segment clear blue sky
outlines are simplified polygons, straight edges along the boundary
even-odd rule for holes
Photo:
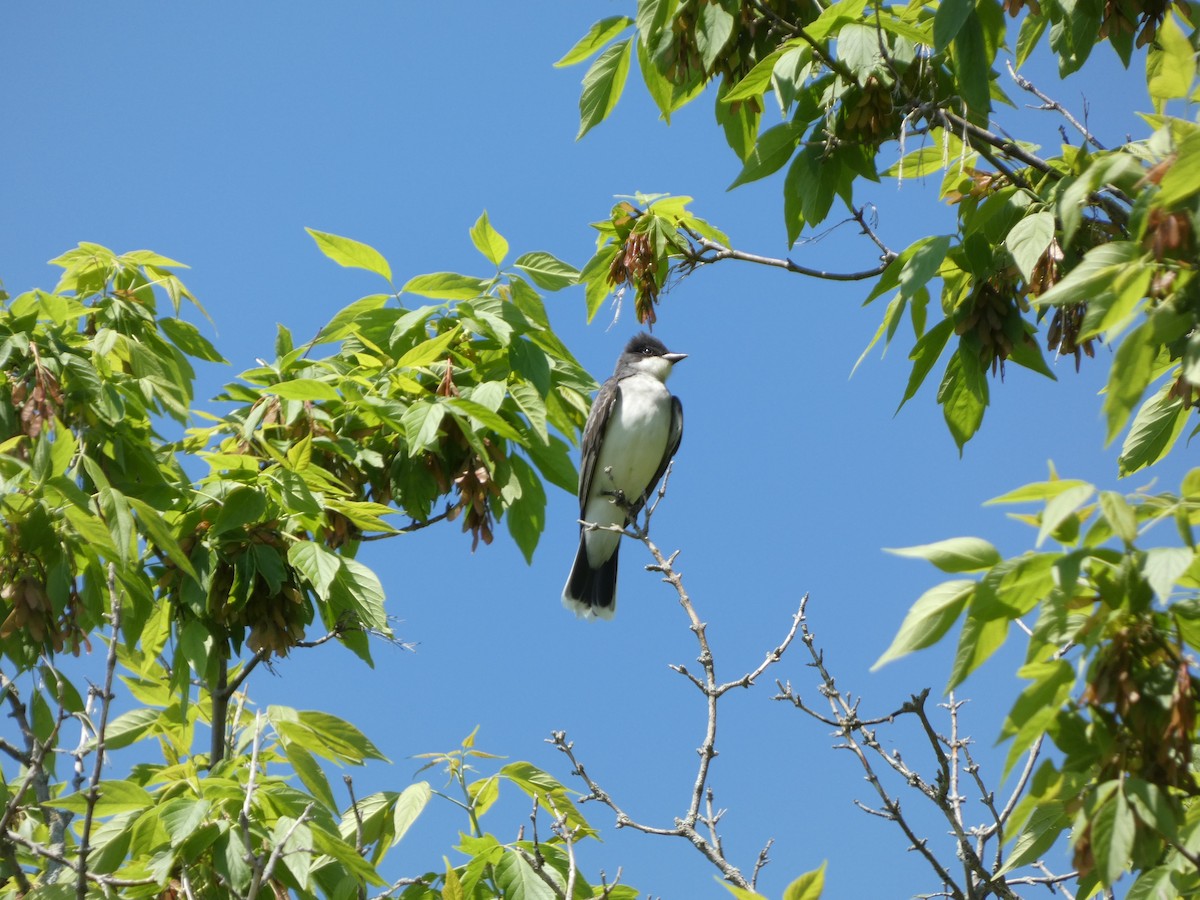
[[[341,306],[382,287],[367,274],[339,268],[317,252],[304,226],[355,237],[385,253],[399,279],[430,271],[486,272],[466,233],[483,208],[517,253],[541,248],[581,266],[593,248],[589,222],[604,218],[616,194],[659,191],[696,196],[695,210],[729,232],[742,249],[785,255],[779,178],[724,192],[740,168],[713,124],[707,96],[662,127],[635,77],[614,118],[577,143],[577,97],[583,70],[550,67],[594,19],[627,11],[633,3],[541,1],[516,4],[6,4],[0,12],[7,47],[0,59],[0,127],[5,136],[0,178],[0,277],[11,294],[55,283],[46,261],[83,239],[122,251],[147,247],[190,264],[184,279],[216,320],[215,343],[234,365],[202,371],[202,398],[271,351],[277,321],[307,337]],[[880,549],[978,533],[1012,554],[1031,545],[1033,534],[982,501],[1045,475],[1049,458],[1063,474],[1130,490],[1157,474],[1164,489],[1177,488],[1187,449],[1157,472],[1116,484],[1115,447],[1103,452],[1098,398],[1109,350],[1077,376],[1071,359],[1057,363],[1058,385],[1011,366],[980,433],[959,460],[929,386],[895,417],[908,370],[903,351],[873,356],[848,378],[883,309],[860,306],[868,290],[729,263],[684,279],[665,299],[656,335],[688,356],[671,381],[686,408],[687,427],[668,498],[653,524],[657,543],[673,551],[713,643],[721,677],[752,669],[783,636],[802,594],[811,593],[810,620],[841,687],[862,695],[864,712],[885,713],[928,684],[938,693],[948,672],[949,647],[869,673],[912,602],[938,578],[930,566],[885,555]],[[638,819],[667,827],[685,808],[704,725],[701,696],[666,665],[693,662],[697,648],[671,590],[640,569],[641,548],[624,547],[619,612],[613,623],[582,623],[561,609],[558,597],[576,545],[575,499],[551,487],[547,530],[530,567],[505,534],[475,555],[454,524],[371,547],[362,558],[381,573],[400,637],[418,644],[413,654],[378,646],[373,672],[338,648],[300,653],[251,681],[255,701],[331,711],[359,725],[395,763],[355,774],[358,793],[405,787],[419,766],[413,754],[453,748],[477,724],[481,748],[532,761],[572,785],[563,761],[542,740],[564,728],[593,776]],[[851,755],[832,750],[825,728],[772,701],[772,680],[726,700],[713,781],[729,858],[747,870],[767,837],[776,841],[759,889],[775,897],[794,876],[829,859],[827,897],[902,896],[938,888],[893,827],[854,808],[852,798],[874,801]],[[666,899],[725,896],[708,865],[685,843],[615,831],[605,809],[584,808],[606,838],[582,855],[588,877],[623,866],[623,881]],[[922,234],[952,229],[952,215],[925,185],[881,183],[855,197],[879,205],[879,234],[897,250]],[[583,363],[602,379],[635,326],[631,308],[609,329],[610,309],[587,327],[581,290],[550,299],[555,326]],[[985,764],[1012,697],[1019,646],[1008,648],[967,683],[964,729],[977,737]],[[1130,111],[1146,107],[1135,72],[1091,77],[1091,125],[1112,143],[1141,128]],[[437,867],[465,823],[445,804],[433,804],[397,851],[395,876]],[[849,271],[874,264],[873,248],[847,226],[792,251],[797,262]],[[798,644],[772,672],[816,703],[815,679]],[[522,800],[484,819],[510,840],[529,812]],[[1085,90],[1037,69],[1043,87],[1079,111]],[[921,757],[911,728],[880,732],[914,763]],[[1008,123],[1032,115],[1047,142],[1058,140],[1049,114],[1007,111]]]

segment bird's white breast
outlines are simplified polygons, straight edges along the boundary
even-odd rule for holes
[[[629,503],[639,499],[657,470],[667,450],[672,412],[670,394],[659,379],[647,374],[637,374],[621,380],[619,398],[611,414],[602,443],[585,512],[585,520],[599,524],[624,525],[624,512],[605,492],[622,491]],[[619,539],[619,535],[596,532],[589,536],[589,555],[596,551],[597,558],[605,558]]]

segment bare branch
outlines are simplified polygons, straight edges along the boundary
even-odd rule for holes
[[[720,685],[716,689],[718,696],[735,687],[741,687],[748,688],[764,673],[769,666],[779,661],[790,645],[798,631],[801,620],[799,610],[793,617],[792,626],[779,646],[767,654],[764,660],[756,669],[737,680]]]
[[[790,272],[820,279],[845,282],[866,280],[880,275],[897,256],[884,246],[881,262],[871,269],[847,273],[832,272],[799,265],[789,258],[776,258],[734,249],[704,236],[690,228],[684,228],[694,244],[691,254],[684,259],[689,266],[711,264],[730,259],[785,269]],[[878,246],[882,246],[874,232],[868,229],[864,230]]]
[[[774,838],[769,838],[758,856],[752,873],[751,882],[751,889],[756,888],[757,879],[761,871],[770,861],[768,854],[774,842]]]
[[[136,879],[120,878],[108,875],[89,872],[74,861],[63,855],[41,845],[10,829],[3,832],[6,840],[24,847],[36,855],[51,861],[59,866],[84,875],[90,882],[110,888],[141,886],[155,884],[157,879],[152,878]]]
[[[100,697],[101,707],[99,724],[95,737],[95,761],[86,798],[86,805],[78,855],[76,893],[79,900],[85,900],[88,892],[87,862],[91,849],[90,840],[96,804],[101,796],[99,787],[105,756],[105,746],[106,732],[113,693],[112,688],[117,662],[117,650],[121,626],[121,599],[117,588],[115,564],[110,562],[107,569],[107,586],[110,602],[109,614],[111,634],[106,660],[104,685]]]
[[[1082,136],[1085,140],[1098,150],[1105,151],[1106,147],[1098,141],[1085,125],[1078,121],[1065,107],[1042,92],[1028,79],[1016,72],[1013,67],[1011,61],[1006,62],[1009,75],[1020,88],[1032,94],[1042,100],[1044,105],[1036,108],[1044,110],[1059,112]]]
[[[347,788],[356,825],[356,838],[355,849],[360,855],[364,850],[363,834],[363,820],[353,788],[353,778],[349,775],[343,775],[343,781]]]
[[[821,693],[829,702],[836,734],[843,741],[835,746],[850,751],[859,761],[868,781],[882,802],[880,809],[873,809],[855,801],[866,812],[895,822],[905,835],[913,849],[921,854],[945,888],[941,895],[962,900],[980,896],[980,891],[1010,900],[1017,898],[1005,878],[995,875],[984,866],[971,838],[981,836],[981,829],[968,830],[961,818],[962,798],[958,789],[958,774],[965,758],[959,752],[968,744],[958,736],[957,714],[960,704],[952,699],[948,706],[951,716],[952,731],[949,739],[938,735],[928,718],[924,706],[928,691],[915,695],[895,715],[915,715],[921,724],[938,766],[938,776],[932,784],[906,764],[897,751],[884,751],[872,728],[858,716],[858,702],[839,689],[828,669],[804,618],[805,609],[802,605],[801,637],[821,678]],[[956,845],[956,855],[964,864],[965,883],[957,881],[928,846],[927,839],[918,836],[903,814],[899,801],[889,793],[876,772],[873,759],[881,760],[940,810],[950,826]],[[789,687],[782,687],[778,699],[787,700],[806,713],[814,715]],[[830,717],[816,714],[815,718],[828,725]]]
[[[589,790],[582,802],[598,801],[614,812],[617,828],[630,827],[645,833],[686,838],[706,858],[720,870],[727,881],[744,889],[752,889],[752,883],[726,858],[717,826],[724,811],[716,807],[712,788],[709,782],[712,760],[719,754],[716,747],[718,699],[734,687],[749,687],[771,665],[779,660],[796,635],[800,620],[798,614],[783,641],[758,666],[735,681],[722,683],[717,680],[714,660],[707,634],[707,625],[700,619],[680,573],[675,567],[678,551],[666,556],[649,537],[649,522],[664,494],[671,470],[669,465],[656,498],[643,512],[642,522],[632,521],[624,529],[614,526],[605,529],[622,533],[643,543],[654,560],[645,569],[661,574],[664,582],[672,586],[698,643],[700,674],[693,674],[684,665],[672,664],[670,668],[687,678],[705,697],[706,719],[704,737],[697,751],[699,762],[686,813],[675,821],[674,828],[660,828],[636,821],[588,774],[573,752],[573,745],[562,731],[553,731],[549,741],[568,758],[574,775],[581,779]],[[766,860],[769,841],[757,860],[753,874],[755,878]],[[605,528],[581,521],[585,529]],[[699,832],[698,826],[706,827],[707,837]]]

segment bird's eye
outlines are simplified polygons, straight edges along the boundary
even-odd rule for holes
[[[642,350],[643,356],[649,356],[653,354],[652,348],[648,347],[644,347]]]

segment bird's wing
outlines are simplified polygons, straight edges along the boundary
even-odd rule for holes
[[[630,513],[631,518],[639,513],[645,502],[654,491],[679,447],[681,442],[683,430],[683,419],[682,404],[678,397],[672,396],[670,431],[664,454],[642,497],[636,499],[631,508]]]
[[[581,461],[579,485],[579,499],[582,519],[590,494],[601,443],[613,410],[619,398],[619,381],[614,377],[605,381],[596,396],[586,424],[581,447]]]

